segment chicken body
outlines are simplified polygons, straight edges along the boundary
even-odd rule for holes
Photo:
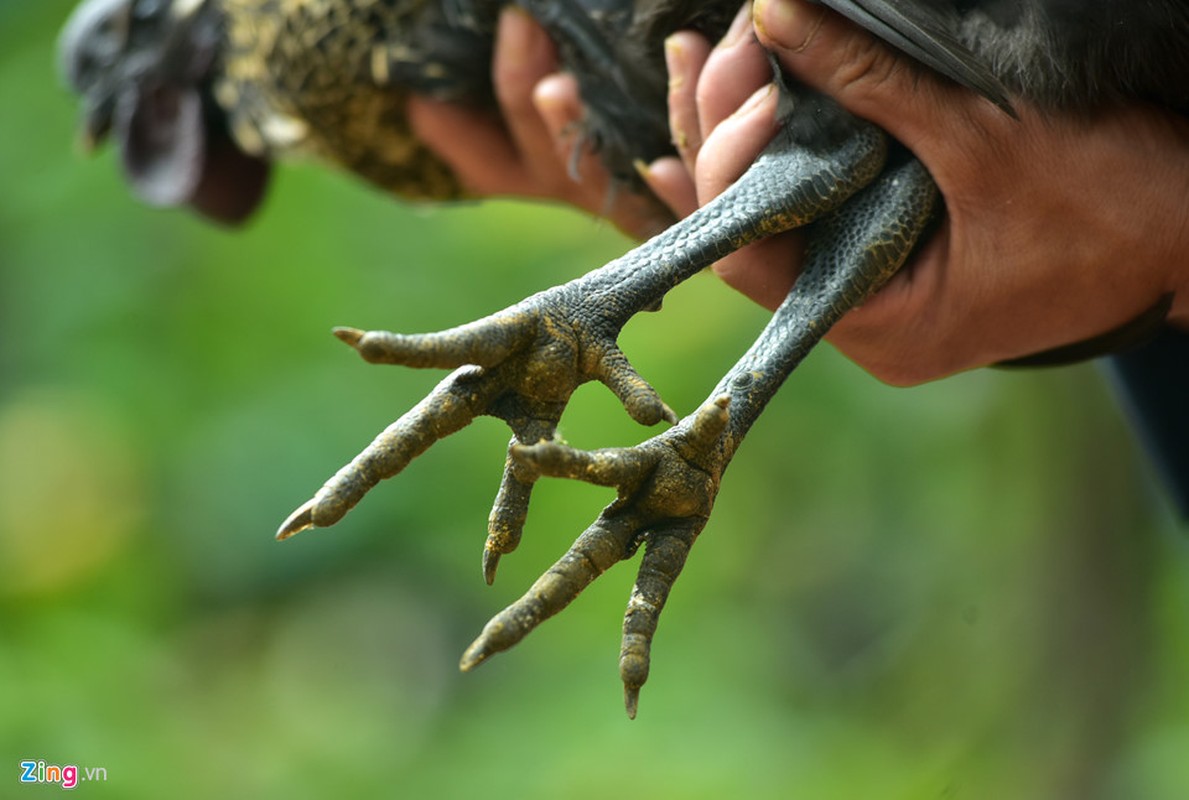
[[[315,156],[340,166],[391,192],[418,199],[449,199],[460,194],[454,175],[412,134],[404,109],[410,91],[482,105],[491,104],[489,70],[495,10],[494,3],[472,3],[449,19],[444,4],[412,0],[329,2],[325,0],[211,0],[223,20],[224,45],[214,79],[212,95],[226,117],[231,134],[242,149],[251,154],[273,158],[295,153]]]
[[[246,196],[255,193],[255,175],[239,175],[208,154],[211,143],[229,135],[241,165],[246,159],[267,162],[293,155],[312,156],[343,168],[385,190],[410,199],[449,200],[462,194],[457,179],[411,131],[404,107],[411,93],[496,111],[490,72],[495,25],[505,0],[87,0],[70,20],[61,38],[65,77],[83,95],[87,135],[95,141],[112,132],[122,153],[129,182],[142,198],[155,205],[193,204],[210,214],[200,188],[202,178],[218,178],[226,195],[228,182]],[[642,190],[632,164],[671,152],[664,102],[666,89],[662,41],[673,30],[691,28],[717,39],[737,9],[736,0],[701,3],[635,3],[624,0],[523,1],[519,4],[543,24],[557,43],[564,68],[576,75],[590,108],[583,127],[583,142],[599,152],[618,182]],[[216,204],[212,216],[235,222],[253,209],[254,201],[225,214]],[[194,115],[181,119],[176,108],[192,100],[201,101],[201,131]]]

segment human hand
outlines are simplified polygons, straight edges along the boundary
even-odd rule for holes
[[[884,127],[922,160],[941,189],[948,213],[931,240],[879,294],[838,322],[828,338],[858,364],[889,384],[908,385],[1088,338],[1133,319],[1169,292],[1177,293],[1169,319],[1175,326],[1189,325],[1189,121],[1140,104],[1111,108],[1092,115],[1051,114],[1017,101],[1017,121],[971,91],[932,75],[832,12],[800,0],[756,0],[754,16],[758,38],[797,79],[836,98],[847,109]],[[671,122],[687,172],[651,169],[653,189],[685,214],[691,197],[704,204],[738,178],[774,132],[775,96],[764,89],[771,77],[764,53],[748,35],[729,36],[713,51],[693,34],[681,33],[669,40]],[[760,242],[719,263],[717,269],[727,281],[770,308],[781,302],[797,273],[802,239],[795,233]]]
[[[575,155],[583,110],[575,78],[558,71],[557,52],[543,29],[522,10],[510,5],[500,16],[493,62],[493,80],[501,117],[461,105],[413,97],[407,109],[416,135],[453,169],[467,191],[476,196],[511,196],[557,200],[606,218],[631,237],[648,239],[673,222],[668,210],[647,195],[612,187],[610,177],[596,154],[585,148]]]

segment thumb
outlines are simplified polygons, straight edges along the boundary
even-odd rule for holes
[[[805,85],[831,96],[852,113],[879,125],[923,158],[931,141],[936,142],[940,131],[952,130],[960,120],[968,124],[970,115],[1007,118],[996,107],[973,92],[930,71],[835,12],[807,0],[755,0],[754,21],[760,43],[775,53],[782,66]]]

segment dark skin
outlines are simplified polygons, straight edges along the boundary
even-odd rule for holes
[[[756,35],[798,79],[835,97],[845,108],[886,128],[924,162],[942,191],[948,215],[935,236],[883,292],[843,318],[826,337],[859,365],[887,383],[910,385],[1094,335],[1135,316],[1168,291],[1176,294],[1168,322],[1189,329],[1189,125],[1180,117],[1139,103],[1086,117],[1044,115],[1021,103],[1017,122],[970,91],[933,77],[835,14],[799,0],[762,0],[756,5]],[[775,99],[765,88],[771,71],[743,22],[716,48],[693,34],[677,33],[668,43],[671,118],[682,159],[662,159],[647,168],[648,185],[680,216],[722,192],[772,136]],[[518,185],[459,155],[463,149],[503,141],[520,156],[516,180],[535,180],[533,196],[550,195],[549,181],[564,182],[568,153],[565,131],[582,108],[567,77],[556,75],[544,42],[513,73],[501,69],[506,34],[530,41],[541,36],[526,19],[504,19],[495,62],[507,128],[464,137],[444,135],[443,120],[465,111],[418,104],[414,122],[466,181],[491,193],[516,193]],[[770,308],[780,301],[797,273],[802,241],[795,231],[755,244],[715,265],[726,281]],[[568,187],[552,195],[599,214],[602,194],[577,194]],[[582,175],[593,189],[601,189],[597,161],[584,158]],[[528,130],[551,146],[517,148]],[[633,232],[629,212],[618,206],[611,219]]]

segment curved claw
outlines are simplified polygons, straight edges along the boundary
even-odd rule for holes
[[[485,546],[482,557],[482,569],[485,582],[489,586],[493,585],[501,556],[503,552],[485,542]]]
[[[514,646],[546,619],[561,611],[583,591],[592,581],[618,561],[631,557],[642,543],[645,550],[625,616],[619,669],[625,688],[625,703],[629,716],[636,716],[640,688],[648,678],[651,643],[661,611],[695,540],[706,524],[727,458],[721,442],[729,420],[727,395],[720,395],[677,426],[635,447],[584,451],[546,440],[533,445],[512,444],[509,457],[533,478],[543,475],[573,479],[618,488],[618,500],[608,506],[562,557],[521,598],[494,617],[463,655],[460,666],[466,672],[496,653]]]
[[[303,504],[286,519],[279,528],[276,534],[276,540],[281,541],[314,526],[313,515],[314,499]]]
[[[337,521],[382,479],[392,477],[434,442],[462,428],[478,415],[502,418],[514,432],[513,444],[552,439],[564,408],[579,384],[598,379],[615,391],[632,417],[641,423],[676,422],[676,416],[632,366],[614,341],[622,324],[601,315],[578,284],[569,284],[541,293],[486,318],[437,333],[409,335],[340,327],[333,334],[370,362],[420,367],[460,368],[414,408],[390,426],[283,523],[277,535],[281,540],[311,527],[325,527]],[[501,556],[514,550],[519,544],[536,475],[510,456],[491,515],[483,559],[484,579],[491,584]]]
[[[379,481],[396,475],[436,441],[468,425],[490,401],[498,387],[487,381],[481,367],[463,367],[446,378],[424,399],[380,434],[364,450],[326,482],[316,495],[293,512],[277,533],[278,539],[284,539],[309,528],[330,526],[340,519]]]
[[[542,622],[562,610],[596,578],[613,565],[633,554],[636,528],[632,520],[610,518],[604,513],[586,530],[563,556],[531,586],[528,592],[489,621],[479,636],[465,651],[460,662],[461,671],[469,671],[496,653],[509,649],[520,641]]]
[[[360,329],[343,326],[339,326],[332,329],[332,333],[339,339],[353,348],[358,348],[359,344],[366,332]]]
[[[536,477],[519,466],[512,456],[511,450],[519,445],[515,437],[509,445],[509,452],[500,486],[488,522],[488,536],[484,547],[482,563],[484,579],[489,586],[493,584],[500,557],[515,550],[519,544],[528,512],[528,507]]]
[[[451,369],[470,364],[489,367],[499,363],[523,347],[533,336],[535,326],[533,316],[514,307],[498,314],[446,330],[427,334],[400,334],[383,331],[362,331],[352,328],[336,328],[333,333],[341,340],[353,347],[368,363],[401,365],[417,368],[440,368]]]
[[[640,689],[649,676],[651,643],[665,602],[685,563],[694,541],[704,526],[706,518],[696,518],[686,524],[654,532],[649,535],[635,584],[632,590],[625,614],[619,666],[620,675],[625,689],[625,704],[629,717],[635,719]]]
[[[633,420],[643,425],[652,426],[663,420],[673,424],[679,422],[675,412],[663,402],[658,392],[634,368],[619,347],[609,347],[600,360],[596,373],[598,379],[617,396]]]

